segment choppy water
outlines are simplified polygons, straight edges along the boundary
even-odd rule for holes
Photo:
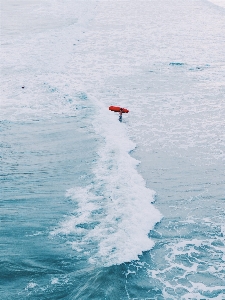
[[[2,59],[1,138],[1,241],[0,262],[1,299],[214,299],[225,299],[225,207],[224,186],[225,110],[224,106],[225,44],[225,8],[209,1],[70,1],[2,1],[1,46]],[[130,108],[130,113],[123,116],[123,123],[118,122],[118,116],[107,109],[111,104]]]

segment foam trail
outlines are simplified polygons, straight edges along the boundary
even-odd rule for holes
[[[73,216],[66,219],[54,233],[73,234],[78,237],[71,242],[74,249],[80,252],[86,253],[90,262],[107,266],[135,260],[145,251],[149,250],[154,246],[154,242],[148,237],[148,233],[161,218],[159,211],[150,203],[154,201],[154,196],[155,192],[146,188],[145,182],[136,169],[137,161],[129,155],[130,151],[135,148],[135,144],[128,138],[125,124],[118,122],[118,116],[107,110],[107,108],[96,100],[95,103],[98,107],[97,114],[93,125],[96,132],[102,139],[102,145],[98,151],[99,158],[93,171],[95,179],[92,185],[85,188],[72,188],[66,194],[77,203],[78,207],[74,212]]]

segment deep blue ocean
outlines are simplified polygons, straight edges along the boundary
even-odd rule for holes
[[[192,300],[225,299],[225,53],[225,6],[222,1],[190,0],[109,1],[43,0],[1,0],[1,42],[0,179],[0,300],[62,299],[69,300]],[[122,122],[118,121],[118,114],[108,110],[109,105],[116,105],[130,109],[124,116]]]

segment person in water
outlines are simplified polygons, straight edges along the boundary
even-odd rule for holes
[[[120,108],[119,115],[119,121],[122,122],[122,118],[123,108]]]

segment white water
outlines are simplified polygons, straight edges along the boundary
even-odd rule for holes
[[[225,1],[223,0],[209,0],[209,2],[210,2],[221,7],[225,8]]]
[[[78,207],[74,212],[73,216],[63,222],[60,227],[53,234],[74,234],[75,237],[72,243],[73,248],[80,252],[88,253],[89,261],[93,263],[108,266],[130,261],[138,259],[138,255],[152,248],[154,244],[152,240],[148,238],[148,233],[161,218],[160,214],[151,203],[154,201],[154,192],[145,187],[145,182],[136,170],[137,161],[129,155],[129,152],[134,149],[134,144],[127,138],[126,125],[118,122],[118,118],[99,103],[99,111],[94,122],[94,127],[96,132],[102,139],[102,145],[98,152],[99,158],[96,162],[96,166],[93,171],[95,175],[95,179],[92,185],[82,189],[78,187],[72,189],[68,191],[67,196],[77,203]]]
[[[206,1],[177,2],[155,1],[88,2],[89,7],[82,2],[67,1],[67,5],[58,0],[50,2],[24,2],[22,7],[16,2],[3,2],[2,41],[2,90],[1,112],[2,120],[11,121],[15,126],[24,121],[50,120],[61,117],[78,117],[87,134],[93,130],[98,138],[99,147],[96,160],[89,166],[86,160],[86,153],[77,154],[88,170],[83,177],[84,181],[92,175],[93,181],[85,186],[75,185],[71,179],[71,189],[63,191],[72,207],[63,216],[59,213],[53,216],[55,230],[46,226],[55,240],[61,235],[68,249],[72,249],[94,265],[107,266],[138,259],[136,273],[132,271],[133,261],[128,267],[126,286],[127,298],[131,298],[133,287],[132,282],[139,284],[134,294],[140,297],[142,291],[146,296],[153,285],[167,299],[199,299],[205,298],[223,299],[224,289],[224,148],[225,144],[224,129],[224,28],[223,9]],[[130,108],[130,113],[124,116],[122,124],[118,122],[118,116],[107,109],[112,104]],[[138,162],[128,154],[134,149],[137,144],[135,155],[141,162],[139,169],[147,181],[148,189],[145,181],[137,171]],[[149,238],[149,232],[161,218],[160,210],[165,217]],[[29,282],[26,290],[34,289],[39,285]],[[152,187],[158,195],[156,203],[152,204],[155,196]],[[150,249],[150,253],[142,256],[142,252]],[[26,132],[19,136],[26,140]],[[153,262],[146,262],[150,256]],[[74,161],[70,161],[72,170]],[[55,283],[55,276],[50,282]]]

